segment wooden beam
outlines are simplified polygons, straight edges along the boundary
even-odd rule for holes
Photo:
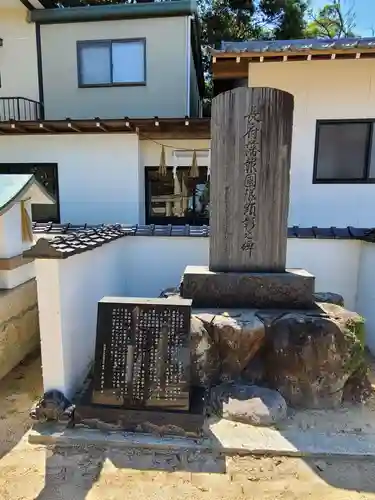
[[[47,126],[43,123],[39,123],[39,129],[46,131],[48,133],[54,133],[55,131],[54,129],[49,126]]]
[[[17,122],[11,122],[10,124],[10,128],[15,131],[23,133],[27,133],[27,131]]]
[[[108,132],[108,130],[97,118],[96,124],[96,128],[101,130],[105,132]]]
[[[233,59],[225,60],[218,60],[216,64],[212,67],[214,78],[238,79],[243,78],[248,78],[248,73],[249,61],[247,58],[243,59],[241,58],[240,62],[235,62],[237,61]]]
[[[72,123],[68,118],[67,121],[67,127],[71,130],[76,131],[74,132],[80,133],[81,131],[81,129],[80,129],[76,126],[72,124]]]

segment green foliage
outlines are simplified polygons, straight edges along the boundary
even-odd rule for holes
[[[303,0],[260,0],[260,7],[267,18],[267,20],[273,24],[273,37],[277,39],[295,39],[302,38],[306,35],[304,31],[306,26],[305,15],[307,13],[308,5],[307,1]]]
[[[310,12],[311,22],[307,25],[306,32],[307,37],[322,38],[330,38],[332,39],[346,37],[352,37],[356,35],[353,30],[355,27],[355,15],[352,7],[344,13],[344,7],[340,0],[333,0],[332,2],[328,3],[316,13]]]
[[[345,325],[345,333],[346,339],[350,348],[350,357],[345,367],[348,372],[353,373],[361,367],[365,365],[365,319],[360,316],[357,318],[348,320]]]
[[[199,16],[200,20],[204,70],[206,79],[206,101],[210,101],[212,95],[211,60],[209,49],[220,47],[222,41],[235,41],[304,38],[306,25],[305,16],[308,7],[307,0],[198,0]]]

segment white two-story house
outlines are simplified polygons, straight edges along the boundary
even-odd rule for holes
[[[185,214],[193,225],[207,220],[206,213],[195,215],[195,191],[203,191],[207,180],[207,164],[209,140],[209,119],[201,119],[204,85],[198,24],[195,3],[189,0],[85,7],[59,8],[50,1],[7,0],[0,4],[0,35],[2,42],[0,49],[0,173],[34,172],[57,199],[57,205],[33,207],[33,219],[39,221],[103,223],[117,222],[138,223],[162,221],[164,216],[173,216],[177,221]],[[179,163],[179,184],[174,186],[171,167],[161,179],[158,172],[163,143],[167,167]],[[193,147],[198,149],[199,179],[188,175],[193,152]],[[173,198],[177,193],[181,200],[178,213],[173,207]]]

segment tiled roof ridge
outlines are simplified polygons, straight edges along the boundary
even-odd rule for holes
[[[40,238],[34,247],[23,254],[28,257],[38,258],[62,258],[96,248],[106,243],[125,236],[192,237],[208,237],[210,233],[210,227],[206,225],[201,226],[183,225],[137,225],[113,224],[89,225],[58,224],[51,222],[47,223],[33,223],[33,229],[34,235],[47,235],[48,239]],[[375,228],[361,228],[349,226],[340,228],[333,226],[324,228],[315,226],[307,227],[293,226],[288,228],[288,238],[313,239],[330,239],[357,240],[375,243]]]
[[[172,236],[176,234],[188,236],[198,231],[203,234],[209,233],[210,226],[206,225],[194,226],[196,225],[148,224],[144,225],[138,224],[90,224],[52,223],[54,222],[40,223],[34,222],[32,226],[34,234],[55,234],[61,236],[65,236],[71,234],[86,234],[85,231],[93,230],[97,232],[106,229],[122,229],[133,235],[157,235],[161,233]],[[288,237],[313,238],[339,238],[354,239],[364,236],[368,236],[373,233],[375,234],[375,227],[356,227],[352,226],[340,227],[333,226],[329,227],[309,226],[301,226],[295,225],[288,227]]]
[[[220,49],[213,49],[210,51],[214,54],[222,53],[249,52],[257,52],[261,53],[272,52],[280,52],[285,53],[294,51],[307,52],[311,50],[320,51],[326,51],[332,49],[347,50],[362,49],[366,50],[375,48],[375,37],[349,37],[340,39],[316,39],[318,38],[308,39],[280,40],[260,40],[232,41],[222,42]]]
[[[101,246],[132,233],[118,223],[113,225],[105,225],[97,227],[92,227],[81,230],[77,230],[63,235],[57,235],[51,239],[40,238],[33,247],[23,253],[23,257],[58,259],[63,259],[73,255],[79,254],[88,250],[92,250]],[[47,234],[47,231],[41,234]],[[33,223],[33,229],[35,228]]]

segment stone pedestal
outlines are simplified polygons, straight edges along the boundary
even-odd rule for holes
[[[194,307],[255,308],[290,308],[295,309],[312,307],[314,300],[313,296],[315,277],[303,269],[291,269],[278,273],[252,273],[218,272],[211,271],[205,266],[187,266],[182,280],[181,289],[182,297],[192,299]]]

